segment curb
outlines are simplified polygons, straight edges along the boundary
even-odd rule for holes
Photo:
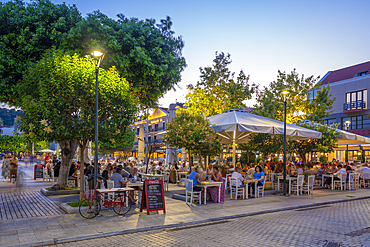
[[[35,243],[20,245],[15,245],[18,247],[35,246],[52,245],[78,241],[87,240],[98,238],[107,237],[118,235],[130,234],[131,233],[142,232],[156,230],[169,228],[180,227],[197,224],[218,221],[229,219],[232,219],[257,215],[285,211],[303,208],[315,207],[318,206],[346,202],[353,201],[357,200],[370,199],[370,195],[365,197],[353,198],[326,202],[316,203],[305,205],[288,207],[284,208],[267,210],[256,212],[234,215],[215,218],[201,220],[184,223],[179,223],[167,225],[148,227],[139,228],[113,232],[108,233],[104,233],[79,237],[65,238],[57,239]]]
[[[41,188],[40,191],[43,195],[47,196],[64,195],[71,195],[80,194],[80,190],[67,190],[53,191],[49,191],[44,188]]]

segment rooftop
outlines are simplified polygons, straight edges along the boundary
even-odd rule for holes
[[[366,62],[355,65],[340,69],[332,71],[329,71],[320,81],[322,85],[344,80],[352,78],[370,74],[370,61]]]

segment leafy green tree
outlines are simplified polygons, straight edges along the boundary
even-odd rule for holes
[[[25,75],[21,90],[27,91],[32,90],[32,95],[25,94],[22,101],[22,107],[24,114],[20,119],[18,124],[24,136],[33,139],[55,141],[60,144],[62,156],[62,162],[59,179],[56,188],[58,189],[66,187],[69,168],[77,147],[79,144],[83,154],[88,140],[92,140],[94,136],[95,110],[95,68],[89,57],[81,57],[76,54],[72,55],[57,50],[46,53],[41,60],[28,69]],[[136,109],[135,102],[129,94],[129,86],[126,80],[120,77],[118,71],[113,67],[107,70],[100,69],[99,78],[99,141],[118,145],[125,144],[127,133],[131,131],[128,127],[132,122]]]
[[[241,70],[235,79],[235,73],[230,71],[228,67],[231,63],[231,59],[230,54],[218,53],[216,51],[216,57],[213,61],[213,66],[211,67],[200,68],[200,80],[194,85],[190,84],[187,87],[190,92],[186,95],[186,106],[188,107],[180,110],[195,115],[212,116],[223,112],[223,111],[235,108],[242,109],[245,105],[243,101],[250,99],[255,89],[255,85],[250,86],[248,82],[250,78]]]
[[[139,100],[141,106],[148,107],[154,106],[158,99],[175,86],[181,79],[181,73],[186,66],[185,59],[181,54],[184,43],[181,37],[176,37],[171,29],[172,23],[170,16],[162,20],[157,25],[154,19],[140,20],[133,18],[130,19],[121,14],[118,15],[118,20],[111,19],[97,10],[72,28],[62,47],[66,49],[75,51],[81,54],[87,54],[93,50],[98,48],[107,54],[103,66],[115,66],[122,77],[126,78],[130,85],[131,94]]]
[[[6,3],[0,3],[0,85],[1,89],[0,94],[0,102],[6,102],[14,105],[20,97],[16,90],[17,84],[21,82],[23,73],[33,62],[38,61],[46,50],[59,45],[66,37],[71,28],[77,24],[82,18],[76,6],[68,6],[65,4],[53,4],[47,0],[39,0],[28,3],[19,0],[15,1],[6,1]]]
[[[306,158],[306,154],[313,152],[318,152],[329,153],[333,152],[336,147],[336,142],[338,141],[338,137],[337,126],[327,126],[322,124],[318,124],[310,122],[304,122],[297,125],[305,128],[315,130],[322,133],[322,139],[314,139],[298,141],[290,141],[290,145],[293,151],[299,154],[304,164],[307,162]]]
[[[283,142],[283,136],[281,135],[273,135],[261,133],[253,133],[255,134],[251,134],[248,143],[242,144],[240,144],[242,150],[247,150],[255,152],[257,151],[262,153],[263,158],[264,162],[270,154],[279,152],[282,150]]]
[[[130,93],[138,99],[141,105],[152,107],[162,95],[176,86],[181,79],[181,73],[186,66],[185,59],[181,54],[184,43],[181,37],[176,37],[171,29],[172,25],[171,17],[161,20],[157,25],[154,19],[140,20],[134,18],[130,19],[119,13],[117,20],[109,18],[97,10],[83,19],[76,6],[69,6],[65,4],[54,4],[47,0],[39,0],[28,3],[21,1],[11,1],[4,4],[0,2],[0,25],[1,29],[0,46],[0,85],[2,89],[0,93],[0,101],[9,103],[16,106],[22,97],[17,88],[22,82],[22,73],[33,63],[39,60],[45,51],[52,48],[61,49],[82,55],[89,54],[94,50],[99,49],[108,54],[105,58],[103,67],[109,68],[115,66],[121,77],[125,78],[129,83]]]
[[[25,150],[26,144],[25,139],[20,136],[12,135],[0,135],[0,151],[5,152],[10,152],[17,153]]]
[[[190,156],[192,152],[200,154],[204,157],[209,156],[215,156],[220,154],[221,150],[221,145],[220,141],[212,127],[208,119],[201,115],[192,115],[183,111],[182,113],[178,114],[174,120],[168,124],[167,131],[164,136],[164,141],[173,147],[183,148],[187,148]]]
[[[284,120],[284,103],[282,91],[286,90],[290,91],[287,102],[287,123],[297,123],[303,120],[309,120],[320,123],[323,123],[325,117],[330,115],[333,103],[335,99],[330,99],[329,88],[328,86],[321,86],[316,82],[320,77],[315,78],[312,76],[305,78],[304,75],[300,76],[294,69],[289,75],[284,72],[278,71],[277,80],[272,82],[261,90],[257,90],[257,103],[255,106],[254,112],[259,115],[282,121]],[[310,100],[310,90],[315,90],[317,95],[315,100]]]

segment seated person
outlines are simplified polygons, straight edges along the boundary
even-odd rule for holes
[[[258,181],[257,186],[263,186],[263,184],[265,176],[260,165],[259,165],[255,167],[255,173],[253,175],[253,179],[254,179]],[[249,187],[252,189],[248,191],[252,191],[252,194],[250,194],[250,197],[253,198],[255,197],[255,185],[251,183],[250,182]]]
[[[193,181],[193,191],[202,191],[203,193],[204,189],[205,188],[198,186],[197,185],[198,181],[203,181],[202,177],[201,179],[199,172],[198,174],[198,169],[200,168],[196,168],[194,172],[191,172],[188,179]]]
[[[247,172],[247,177],[248,179],[252,179],[255,172],[254,164],[252,163],[249,170]]]
[[[243,184],[244,179],[240,173],[241,171],[240,167],[236,167],[234,172],[233,172],[231,177],[236,178],[237,178],[238,182],[238,187],[244,187],[247,185]],[[237,184],[233,184],[231,185],[235,187],[236,185]]]
[[[206,175],[209,176],[213,175],[213,166],[211,163],[206,170]]]
[[[332,175],[336,176],[334,178],[334,180],[340,180],[340,178],[338,176],[341,174],[346,174],[347,172],[340,163],[338,166],[337,166],[339,170],[335,173]],[[328,177],[325,181],[324,183],[329,187],[327,188],[330,188],[332,183],[332,178],[330,177]]]
[[[308,176],[315,175],[316,175],[316,172],[315,171],[310,169],[309,165],[305,165],[303,168],[304,170],[302,174],[303,176],[304,174],[304,183],[307,184],[308,182]]]
[[[213,174],[211,176],[211,180],[217,182],[221,182],[223,181],[222,176],[222,174],[220,173],[218,168],[217,167],[213,167]]]
[[[127,186],[125,185],[129,182],[123,179],[122,170],[121,166],[116,169],[116,173],[115,173],[111,176],[110,180],[114,182],[114,188],[122,188]],[[128,196],[131,201],[131,203],[134,203],[138,200],[133,200],[133,191],[130,191],[129,195]]]

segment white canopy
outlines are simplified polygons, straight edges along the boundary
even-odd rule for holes
[[[39,151],[41,153],[54,153],[55,151],[48,149],[44,149]]]
[[[215,130],[222,139],[222,143],[228,144],[233,143],[235,137],[235,143],[243,143],[247,142],[248,136],[251,133],[284,134],[284,124],[283,122],[260,116],[236,109],[232,109],[225,112],[208,118],[209,119]],[[322,133],[312,130],[290,124],[287,124],[286,131],[287,129],[287,135],[296,140],[313,139],[322,139]]]
[[[337,132],[339,132],[337,144],[341,145],[346,144],[370,144],[370,138],[359,135],[342,130],[337,129]]]
[[[236,150],[235,143],[244,143],[248,142],[248,137],[250,133],[284,134],[284,122],[279,121],[253,114],[237,109],[231,109],[220,114],[209,117],[210,121],[218,135],[222,138],[221,142],[225,144],[233,143],[233,163],[235,166],[235,160]],[[322,133],[295,125],[287,124],[286,127],[286,132],[289,137],[296,140],[315,139],[322,139]]]

